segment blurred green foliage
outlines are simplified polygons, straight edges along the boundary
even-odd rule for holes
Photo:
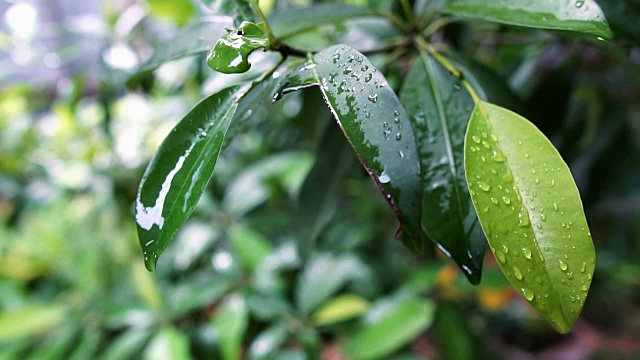
[[[93,15],[103,29],[89,35],[100,44],[96,62],[78,63],[87,49],[85,41],[43,50],[40,36],[25,40],[5,28],[0,36],[3,54],[10,54],[28,40],[34,54],[59,52],[60,67],[43,67],[37,55],[28,69],[47,68],[46,76],[23,79],[25,65],[3,56],[0,89],[0,359],[238,359],[336,359],[511,358],[524,355],[560,359],[578,351],[578,358],[636,358],[640,352],[640,102],[640,43],[635,25],[640,19],[638,2],[600,1],[616,37],[611,43],[564,33],[527,30],[481,22],[449,24],[436,34],[498,73],[521,98],[528,117],[553,141],[569,164],[580,190],[598,254],[598,265],[581,320],[569,336],[560,336],[516,294],[491,259],[487,258],[482,284],[474,288],[434,248],[416,256],[393,240],[395,221],[382,197],[350,153],[333,155],[346,165],[336,175],[342,181],[309,181],[325,135],[337,130],[318,96],[309,92],[292,94],[273,106],[267,104],[235,124],[235,134],[218,161],[214,178],[191,218],[160,260],[156,274],[144,269],[132,219],[136,189],[145,166],[162,139],[188,109],[204,96],[267,68],[277,60],[261,53],[248,74],[228,76],[208,72],[203,55],[173,61],[140,78],[133,92],[124,87],[132,68],[110,60],[108,54],[133,54],[137,67],[148,57],[151,44],[164,41],[199,15],[213,16],[206,6],[186,0],[166,12],[165,1],[124,5],[111,1]],[[394,35],[387,22],[361,16],[353,20],[319,24],[290,35],[291,44],[350,42],[363,51],[385,46]],[[387,72],[390,84],[397,84],[408,66],[399,56],[371,56]],[[348,1],[403,13],[396,1]],[[273,1],[262,4],[269,13],[310,1]],[[71,32],[67,18],[54,25]],[[319,212],[308,206],[309,202],[326,204]],[[125,18],[142,10],[143,15],[133,21]]]

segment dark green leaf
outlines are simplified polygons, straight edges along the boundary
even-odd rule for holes
[[[383,76],[364,55],[346,45],[337,45],[321,51],[288,75],[290,87],[293,79],[298,79],[300,85],[308,85],[312,80],[319,85],[326,102],[358,156],[362,164],[375,181],[401,222],[402,240],[407,246],[415,251],[422,249],[422,231],[420,225],[421,205],[419,200],[421,196],[419,155],[410,121],[403,107]]]
[[[462,268],[470,282],[476,284],[480,281],[483,258],[486,246],[486,241],[480,228],[474,208],[467,189],[464,173],[464,138],[468,121],[474,106],[473,100],[457,78],[453,76],[436,60],[422,52],[408,74],[400,95],[401,100],[411,118],[420,154],[422,186],[422,227],[429,237]]]
[[[143,250],[146,268],[153,271],[159,255],[168,245],[194,209],[212,174],[224,137],[237,106],[237,101],[242,92],[239,86],[226,89],[207,98],[193,108],[178,124],[165,139],[149,164],[141,181],[136,202],[136,217],[139,240]]]
[[[502,271],[522,296],[551,321],[558,331],[565,333],[571,329],[582,308],[590,285],[595,263],[595,252],[578,191],[567,166],[549,140],[531,122],[508,110],[479,100],[471,118],[465,141],[465,167],[469,189],[479,218],[492,250]]]
[[[317,152],[316,161],[301,187],[299,205],[296,209],[297,226],[303,243],[302,249],[314,249],[313,245],[324,227],[334,216],[341,197],[340,187],[348,170],[354,166],[356,161],[353,150],[342,134],[337,124],[332,124],[327,129]]]
[[[594,0],[550,0],[542,1],[520,0],[496,0],[492,1],[480,0],[450,0],[442,10],[453,15],[483,19],[506,24],[538,28],[573,31],[586,33],[607,39],[613,36],[602,11]]]
[[[345,350],[350,359],[378,359],[385,358],[409,342],[430,325],[433,319],[434,307],[432,303],[422,299],[411,298],[381,316],[372,316],[369,322],[356,332],[347,340]]]
[[[288,37],[304,31],[310,29],[331,23],[337,23],[347,19],[358,17],[376,15],[374,11],[368,8],[336,4],[322,4],[298,8],[291,8],[272,14],[269,18],[269,23],[276,37],[280,39],[284,39]]]
[[[262,26],[250,22],[244,21],[237,30],[232,30],[218,40],[213,48],[209,53],[207,57],[207,64],[213,69],[224,74],[241,73],[246,72],[252,66],[248,61],[248,56],[255,50],[261,48],[265,51],[269,50],[270,44],[269,40]]]
[[[266,359],[273,359],[273,353],[286,341],[288,334],[288,328],[283,324],[276,324],[268,328],[259,334],[252,343],[249,349],[249,354],[248,358],[251,360]]]

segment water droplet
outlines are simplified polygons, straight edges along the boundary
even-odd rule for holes
[[[555,180],[551,180],[550,185],[552,188],[555,184]]]
[[[506,159],[502,152],[501,151],[496,149],[495,151],[494,149],[491,159],[496,162],[504,162]]]
[[[400,119],[397,117],[394,118],[394,123],[399,124],[400,123]]]
[[[510,171],[508,170],[503,174],[502,179],[503,181],[507,183],[513,183],[513,177]]]
[[[475,143],[480,143],[480,141],[481,141],[479,137],[475,135],[474,136],[473,134],[472,139]]]
[[[559,208],[557,203],[553,203],[553,207],[554,211],[555,211],[557,212]]]
[[[365,82],[367,82],[367,83],[371,81],[372,77],[372,75],[373,74],[369,73],[365,76]]]
[[[546,215],[544,214],[540,214],[540,220],[542,221],[546,221],[547,219]]]
[[[377,94],[373,94],[368,96],[368,100],[374,103],[378,102],[377,101],[378,94],[377,96]]]
[[[587,292],[588,291],[588,287],[587,285],[583,285],[581,288],[581,289],[583,292]]]
[[[401,140],[402,136],[401,133],[397,133],[395,137],[395,138],[397,141]]]
[[[351,67],[347,67],[343,70],[343,74],[346,74],[344,75],[351,73],[353,71]]]
[[[502,264],[506,264],[506,258],[505,254],[501,251],[497,250],[495,254],[498,261]]]
[[[332,61],[335,65],[339,60],[340,58],[340,54],[334,54],[332,57]]]
[[[518,214],[519,220],[519,226],[522,227],[528,227],[530,224],[528,213],[524,208],[523,211]]]
[[[486,141],[482,141],[482,145],[487,149],[490,149],[491,148],[490,144]]]
[[[386,128],[390,127],[389,126],[388,122],[384,121],[383,123],[383,127]]]
[[[484,182],[478,182],[478,186],[482,191],[487,192],[491,189],[491,187],[488,183]]]
[[[524,155],[526,157],[524,158],[529,158],[529,155],[526,151]]]
[[[522,248],[522,252],[525,258],[531,260],[532,258],[532,251],[529,249],[525,247],[526,248]]]
[[[535,178],[534,180],[535,184],[540,184],[540,179],[539,178]]]
[[[368,70],[368,66],[367,65],[363,65],[361,68],[361,71],[366,71]]]
[[[499,200],[497,198],[491,197],[490,199],[493,204],[495,205],[499,205]]]
[[[503,244],[502,247],[503,252],[506,254],[510,251],[509,250],[507,246]]]
[[[561,260],[559,260],[559,268],[563,271],[567,271],[568,269],[568,265],[565,261]]]
[[[378,180],[381,184],[385,184],[390,182],[391,180],[390,176],[384,171],[383,172],[378,178]]]
[[[533,300],[535,296],[534,292],[526,288],[521,288],[522,294],[524,298],[528,301],[533,301]]]
[[[517,266],[514,265],[513,268],[513,273],[517,280],[523,280],[523,276],[520,270]]]
[[[579,0],[581,1],[576,1],[575,6],[577,7],[575,8],[580,8],[584,5],[584,1]]]
[[[512,202],[511,201],[510,197],[506,196],[503,196],[502,199],[505,204],[508,205]]]
[[[584,262],[582,262],[580,270],[581,273],[584,273],[586,270],[586,263]]]
[[[400,114],[401,113],[397,110],[394,111],[394,116],[399,116]]]
[[[455,90],[457,91],[461,90],[461,86],[457,84],[455,84],[453,85],[454,89]]]
[[[484,213],[487,213],[489,211],[489,207],[487,206],[486,206],[482,209]]]

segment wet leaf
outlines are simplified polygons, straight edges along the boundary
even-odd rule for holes
[[[400,95],[402,102],[411,118],[420,154],[422,189],[422,228],[444,253],[451,257],[460,267],[471,283],[476,284],[480,281],[483,258],[486,246],[486,240],[483,235],[467,188],[464,170],[464,139],[468,121],[474,106],[473,100],[457,78],[453,76],[436,60],[423,52],[415,62],[407,76]]]
[[[149,164],[140,183],[136,203],[136,218],[139,240],[142,247],[147,269],[153,270],[159,256],[168,245],[194,209],[212,174],[224,137],[237,106],[237,101],[242,92],[240,87],[230,87],[205,99],[197,105],[182,119],[165,139]]]
[[[382,316],[376,317],[372,316],[373,320],[366,324],[346,341],[345,351],[349,359],[376,359],[385,358],[409,342],[432,323],[435,305],[422,299],[412,298],[400,304]]]
[[[522,117],[508,110],[479,100],[471,118],[465,140],[465,166],[468,186],[483,229],[500,268],[515,288],[563,334],[569,331],[580,313],[589,289],[595,264],[595,252],[577,188],[567,166],[549,140],[532,124]]]
[[[269,17],[269,23],[276,37],[280,39],[284,39],[288,37],[310,29],[332,23],[338,23],[344,20],[351,19],[358,17],[375,15],[375,13],[371,8],[336,4],[319,4],[315,5],[296,8],[289,8],[282,11],[276,12]]]
[[[603,12],[594,0],[551,0],[543,1],[521,0],[497,0],[493,1],[479,0],[450,0],[442,10],[453,15],[483,19],[496,22],[513,25],[537,28],[573,31],[592,34],[609,40],[613,35],[608,25]]]
[[[244,21],[237,30],[231,30],[217,41],[214,47],[209,53],[207,57],[207,64],[213,69],[219,72],[227,74],[240,73],[246,72],[252,66],[248,61],[248,57],[253,51],[261,48],[265,51],[269,50],[270,44],[269,40],[262,26],[250,22]]]
[[[384,77],[363,54],[345,45],[336,45],[309,57],[307,62],[288,74],[285,88],[293,88],[296,80],[301,88],[313,84],[318,84],[326,103],[367,171],[374,180],[397,216],[401,225],[396,235],[402,234],[402,240],[405,245],[415,251],[422,250],[422,231],[420,225],[420,166],[417,146],[409,118],[394,92],[388,85]]]

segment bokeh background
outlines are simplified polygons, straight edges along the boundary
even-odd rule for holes
[[[616,36],[611,43],[565,33],[521,29],[480,22],[452,23],[435,35],[496,72],[522,100],[525,115],[550,137],[570,166],[579,187],[597,251],[597,268],[583,314],[571,333],[559,336],[511,287],[488,255],[481,285],[471,287],[453,264],[431,248],[416,256],[392,238],[397,224],[383,199],[350,152],[338,154],[340,161],[320,155],[345,146],[340,137],[332,137],[332,120],[314,90],[292,94],[273,106],[270,99],[254,99],[265,104],[232,130],[209,187],[194,214],[159,261],[156,273],[145,271],[136,235],[132,205],[144,167],[166,134],[194,104],[208,94],[267,69],[278,57],[254,53],[252,73],[232,76],[217,74],[206,67],[203,54],[175,60],[128,82],[159,47],[172,46],[171,37],[203,19],[223,23],[209,1],[191,0],[0,0],[0,359],[343,359],[376,357],[392,359],[640,359],[640,0],[599,0]],[[323,25],[319,32],[299,34],[290,40],[298,46],[315,49],[339,41],[367,51],[383,46],[396,35],[387,22],[373,17]],[[372,59],[387,72],[390,84],[400,85],[406,62],[377,53]],[[267,14],[320,1],[274,0],[260,2]],[[394,1],[352,1],[347,4],[395,9]],[[307,177],[315,161],[326,163],[327,177]]]

